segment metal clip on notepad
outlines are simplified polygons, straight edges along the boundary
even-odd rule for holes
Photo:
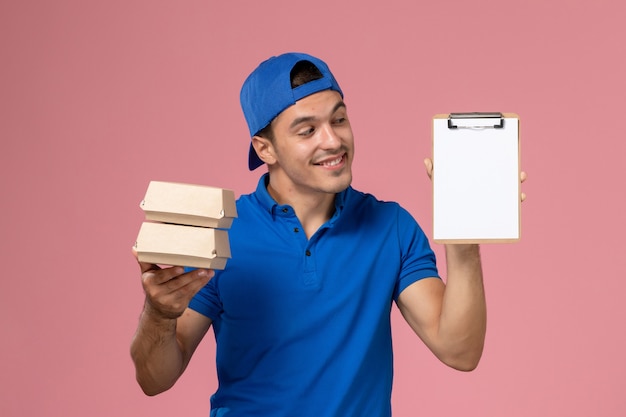
[[[494,128],[498,129],[504,127],[504,117],[502,113],[496,112],[471,112],[469,113],[450,113],[448,120],[448,129],[455,129],[460,128],[477,129]]]

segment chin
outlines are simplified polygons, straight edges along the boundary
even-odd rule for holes
[[[345,175],[345,174],[340,177],[336,178],[332,181],[329,181],[328,188],[329,188],[328,192],[334,193],[338,193],[343,191],[349,187],[352,181],[352,177],[351,172],[349,175]]]

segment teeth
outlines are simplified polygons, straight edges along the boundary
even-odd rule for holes
[[[339,164],[342,160],[342,156],[339,156],[338,158],[334,160],[321,163],[321,165],[326,166],[335,166]]]

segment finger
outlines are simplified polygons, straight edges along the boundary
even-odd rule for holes
[[[149,267],[154,266],[158,269],[146,269],[142,274],[142,281],[144,282],[144,286],[159,285],[163,284],[176,278],[184,273],[184,268],[177,266],[165,268],[160,268],[155,265],[140,262],[139,263],[143,270],[145,268],[151,268]]]
[[[429,158],[425,158],[424,161],[424,163],[428,177],[431,179],[432,179],[433,167],[433,163],[431,159]]]
[[[523,182],[526,181],[527,177],[527,173],[524,171],[523,170],[520,174],[520,179],[521,183],[525,183]],[[520,197],[522,202],[526,199],[526,195],[525,193],[521,193]]]
[[[163,285],[168,292],[175,292],[183,290],[186,292],[193,292],[194,294],[207,283],[214,275],[214,271],[207,269],[197,269],[175,277],[163,283]]]
[[[146,289],[146,299],[153,309],[165,317],[174,318],[181,314],[198,291],[206,285],[214,275],[214,270],[198,270],[175,277],[161,285],[153,285]]]

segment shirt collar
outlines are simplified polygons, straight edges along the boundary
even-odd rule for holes
[[[257,186],[256,193],[257,198],[262,207],[270,213],[273,213],[274,209],[277,205],[276,201],[271,197],[267,189],[267,186],[269,182],[269,173],[265,173],[260,178]]]
[[[267,189],[267,186],[269,182],[269,173],[265,173],[260,178],[257,186],[256,193],[257,198],[262,207],[271,214],[274,215],[276,208],[279,206],[276,201],[272,198]],[[351,185],[346,189],[336,194],[335,199],[335,212],[329,222],[332,223],[339,217],[344,207],[347,195],[351,189]]]

